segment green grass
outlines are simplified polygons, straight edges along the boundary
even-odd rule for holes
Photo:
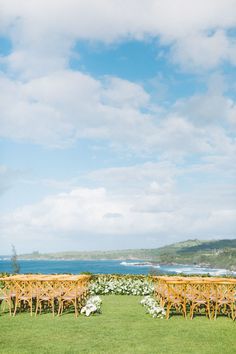
[[[51,314],[46,314],[31,318],[27,312],[10,318],[8,314],[0,315],[0,353],[18,354],[25,353],[29,354],[46,353],[94,353],[151,354],[173,353],[183,354],[198,353],[205,354],[236,353],[236,323],[227,318],[219,318],[215,321],[211,321],[203,317],[196,317],[193,321],[184,319],[180,316],[173,316],[170,320],[160,319],[154,319],[145,313],[144,309],[139,303],[140,297],[111,295],[103,297],[102,314],[89,317],[80,316],[76,319],[72,314],[66,314],[59,318],[52,318]]]

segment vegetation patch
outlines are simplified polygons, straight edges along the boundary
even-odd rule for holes
[[[99,275],[94,277],[90,285],[89,290],[91,294],[98,295],[106,295],[110,294],[121,295],[134,295],[138,296],[143,295],[151,295],[154,291],[154,285],[152,281],[152,278],[148,277],[140,276],[128,276],[106,275]]]

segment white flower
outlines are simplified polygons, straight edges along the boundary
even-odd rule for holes
[[[81,310],[81,314],[85,313],[86,316],[88,316],[93,313],[98,312],[100,312],[100,309],[102,301],[99,297],[100,296],[94,296],[88,299],[86,304]]]
[[[163,318],[166,314],[166,313],[163,307],[160,306],[155,299],[149,296],[146,296],[145,298],[140,301],[140,302],[144,307],[145,305],[146,311],[147,313],[151,314],[153,318]]]

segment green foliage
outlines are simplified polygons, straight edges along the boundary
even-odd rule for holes
[[[229,240],[225,239],[227,240],[222,240],[210,241],[200,242],[197,244],[190,244],[189,246],[181,248],[180,253],[183,253],[188,252],[186,253],[193,252],[204,251],[208,250],[207,251],[213,250],[214,251],[219,250],[223,250],[226,248],[235,248],[236,251],[236,239]]]
[[[12,255],[11,260],[12,270],[13,274],[17,274],[20,273],[20,266],[18,260],[18,258],[15,247],[16,246],[12,245]]]
[[[10,275],[9,273],[4,272],[0,272],[0,278],[6,277]],[[0,281],[0,288],[4,287],[4,285],[3,281]]]

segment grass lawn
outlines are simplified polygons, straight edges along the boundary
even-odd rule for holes
[[[196,317],[193,321],[184,319],[180,316],[173,316],[170,320],[154,319],[145,313],[145,309],[139,304],[140,297],[111,295],[103,297],[102,314],[89,317],[80,316],[76,319],[73,314],[66,314],[59,318],[52,318],[51,314],[46,314],[31,318],[27,312],[11,318],[6,314],[0,315],[0,353],[27,353],[31,354],[42,353],[120,353],[125,354],[132,353],[155,354],[153,353],[188,354],[192,353],[201,354],[236,353],[236,323],[227,318],[219,318],[215,321],[211,321],[203,317]]]

